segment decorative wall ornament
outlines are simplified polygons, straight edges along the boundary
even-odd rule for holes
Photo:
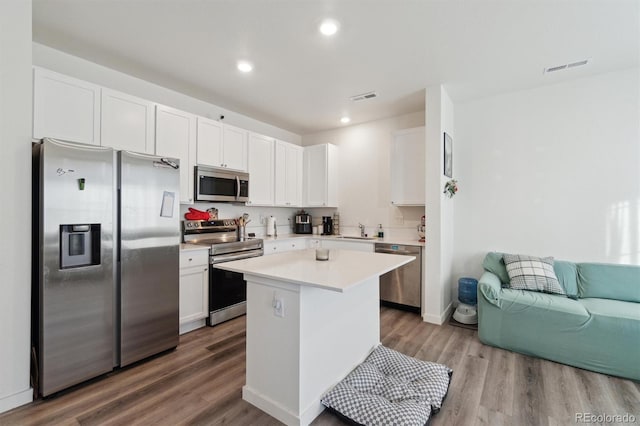
[[[444,189],[443,193],[447,195],[448,198],[452,198],[457,192],[458,191],[457,180],[453,179],[451,179],[445,183]]]

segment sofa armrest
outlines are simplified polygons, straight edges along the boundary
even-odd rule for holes
[[[485,299],[489,302],[499,307],[500,307],[501,282],[498,276],[491,272],[485,271],[481,277],[478,284],[478,289],[479,297],[483,297]]]

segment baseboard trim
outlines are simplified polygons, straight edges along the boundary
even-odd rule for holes
[[[452,303],[449,303],[445,310],[439,315],[427,314],[428,313],[423,314],[423,321],[437,325],[441,325],[445,323],[448,319],[451,313],[452,309]]]
[[[242,398],[246,401],[280,421],[287,425],[300,425],[305,424],[302,420],[302,416],[299,416],[293,413],[286,408],[262,394],[252,389],[245,385],[242,389]]]
[[[0,399],[0,413],[2,413],[18,407],[29,403],[33,401],[33,388],[27,388],[26,390],[10,395]]]

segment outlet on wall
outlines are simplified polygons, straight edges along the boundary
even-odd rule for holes
[[[278,317],[284,317],[284,303],[283,299],[275,297],[273,301],[274,315]]]

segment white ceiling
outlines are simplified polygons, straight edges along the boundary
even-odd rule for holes
[[[354,124],[424,109],[424,87],[443,83],[455,102],[639,65],[640,51],[640,2],[636,0],[446,0],[33,0],[33,32],[35,41],[173,89],[300,134],[306,134],[341,126],[339,118],[346,113]],[[542,68],[580,60],[591,57],[591,65],[543,76]],[[340,32],[332,38],[321,36],[317,29],[322,18],[331,17],[341,22]],[[348,97],[373,90],[379,93],[378,99],[353,104]],[[246,76],[235,69],[238,59],[248,59],[256,65],[254,71]]]

